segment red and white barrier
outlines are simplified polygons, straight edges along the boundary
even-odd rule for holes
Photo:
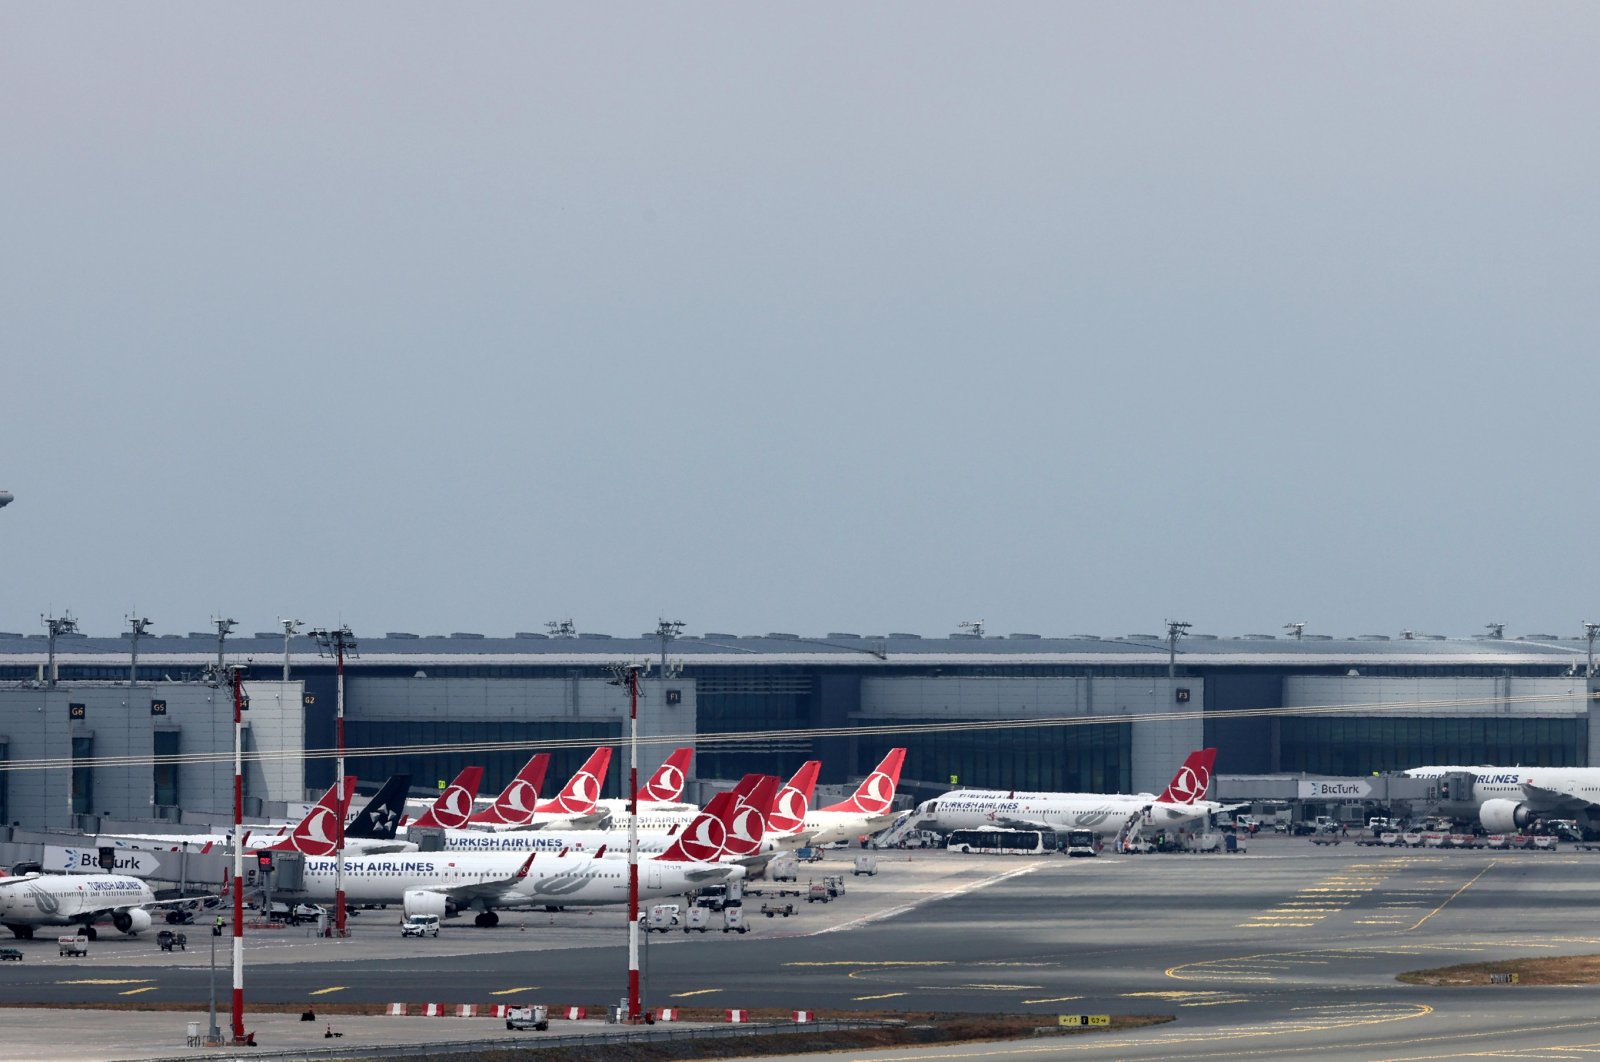
[[[460,1017],[476,1017],[479,1013],[479,1006],[475,1004],[462,1004],[457,1006],[455,1016]]]
[[[659,1008],[656,1013],[656,1021],[661,1022],[668,1022],[678,1020],[678,1008]]]
[[[796,1023],[809,1023],[815,1021],[815,1013],[807,1010],[798,1010],[793,1012],[793,1021]]]
[[[437,1003],[423,1004],[423,1009],[421,1012],[423,1016],[447,1016],[447,1008],[445,1004]]]
[[[488,1008],[494,1017],[499,1018],[503,1018],[507,1016],[507,1012],[511,1009],[512,1005],[508,1004],[495,1004]]]
[[[732,1009],[725,1011],[726,1019],[729,1023],[748,1023],[748,1010],[744,1009]]]
[[[404,1003],[392,1003],[387,1006],[387,1015],[392,1016],[405,1016],[408,1012],[408,1006]]]
[[[566,1020],[579,1021],[586,1019],[586,1008],[575,1006],[564,1008],[564,1016]]]

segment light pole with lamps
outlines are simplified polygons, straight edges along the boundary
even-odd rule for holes
[[[322,655],[333,655],[337,661],[336,715],[335,724],[336,762],[336,792],[345,793],[344,690],[345,661],[347,656],[357,656],[358,643],[348,625],[335,629],[315,629],[307,633],[317,642]],[[343,877],[343,851],[345,843],[344,815],[336,815],[335,848],[335,932],[340,939],[346,936],[346,910]]]

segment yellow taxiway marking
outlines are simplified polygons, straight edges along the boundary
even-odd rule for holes
[[[333,993],[345,990],[347,986],[334,986],[312,991],[309,995],[316,996]]]
[[[1081,996],[1067,996],[1063,997],[1055,997],[1039,999],[1026,999],[1021,1002],[1024,1004],[1042,1004],[1072,1001],[1085,998]]]
[[[539,986],[523,986],[519,987],[499,990],[488,993],[493,996],[499,996],[510,995],[525,992],[538,990]]]
[[[79,980],[67,980],[56,982],[63,985],[119,985],[142,984],[150,983],[151,979],[83,979]]]
[[[701,995],[714,993],[722,991],[722,989],[716,988],[711,988],[707,989],[697,990],[673,994],[670,998],[687,998]]]
[[[906,995],[906,992],[894,992],[885,994],[853,997],[854,1001],[866,1001],[887,999],[894,998]]]
[[[859,967],[926,967],[951,965],[952,961],[942,960],[912,961],[884,960],[865,960],[861,961],[801,961],[784,963],[785,966],[806,967],[834,967],[838,966]]]
[[[157,990],[154,985],[145,987],[127,990],[117,994],[126,996],[148,992]]]
[[[1470,880],[1463,884],[1458,889],[1431,911],[1425,915],[1409,928],[1407,932],[1416,930],[1475,883],[1497,864],[1492,859],[1487,866]]]
[[[1178,1004],[1184,1007],[1207,1007],[1212,1006],[1238,1004],[1250,1002],[1251,1001],[1243,997],[1225,999],[1198,1001]]]

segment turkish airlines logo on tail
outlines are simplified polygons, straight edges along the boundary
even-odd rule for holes
[[[768,826],[773,832],[786,834],[796,832],[803,826],[808,808],[808,803],[804,795],[793,786],[786,786],[777,796],[772,812],[768,818]]]
[[[537,790],[528,782],[520,778],[514,780],[497,803],[496,810],[500,812],[503,819],[510,823],[523,823],[534,813],[534,808],[537,802]]]
[[[337,847],[332,831],[337,824],[333,814],[329,809],[319,805],[313,809],[297,827],[291,836],[291,844],[294,849],[307,855],[322,857],[334,855]]]
[[[858,809],[869,814],[882,814],[891,807],[896,786],[894,781],[881,771],[874,771],[862,784],[855,793],[854,803]]]
[[[438,799],[432,810],[432,817],[438,825],[447,828],[459,828],[464,826],[470,816],[472,805],[472,796],[464,787],[452,784]]]
[[[689,830],[680,838],[675,847],[685,860],[695,862],[713,862],[721,855],[727,839],[727,830],[721,821],[709,815],[700,815],[690,826]]]
[[[557,797],[556,804],[559,810],[569,813],[587,813],[594,809],[599,794],[599,781],[590,771],[580,771]]]
[[[1202,766],[1198,770],[1188,766],[1180,769],[1169,788],[1173,797],[1180,803],[1192,803],[1203,796],[1209,786],[1209,774]]]
[[[683,791],[685,780],[683,772],[672,763],[664,763],[656,772],[645,786],[645,799],[660,802],[672,802],[678,800]]]
[[[732,854],[742,855],[751,854],[759,849],[763,833],[761,817],[754,807],[747,804],[741,806],[735,813],[726,834],[725,845]]]

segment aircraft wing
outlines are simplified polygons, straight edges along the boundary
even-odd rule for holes
[[[1577,811],[1595,806],[1594,802],[1561,786],[1543,786],[1524,781],[1521,786],[1525,793],[1540,811],[1570,810]]]
[[[457,886],[431,888],[427,891],[435,892],[464,904],[480,898],[490,899],[497,898],[506,886],[526,877],[535,855],[530,853],[515,871],[498,878],[487,879]]]
[[[994,817],[994,822],[998,826],[1010,829],[1044,831],[1064,830],[1066,827],[1036,819],[1031,819],[1019,816],[997,813]]]

